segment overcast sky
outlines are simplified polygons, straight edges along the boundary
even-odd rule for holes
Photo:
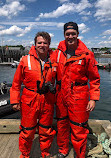
[[[33,39],[38,31],[46,31],[50,34],[52,38],[51,47],[55,47],[56,48],[58,44],[61,40],[64,40],[63,30],[63,26],[65,22],[73,21],[77,23],[79,27],[79,38],[86,44],[88,48],[97,47],[111,47],[111,0],[55,0],[0,0],[0,45],[17,45],[30,46],[35,43]]]

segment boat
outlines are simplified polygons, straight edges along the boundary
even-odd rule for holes
[[[111,67],[111,63],[98,63],[97,65],[98,69],[109,69],[110,71]]]
[[[4,118],[3,117],[19,112],[18,111],[14,111],[11,104],[10,103],[10,89],[12,85],[12,83],[8,83],[5,81],[1,83],[0,84],[0,118]],[[19,93],[22,93],[24,86],[22,83],[21,88],[21,92]]]
[[[13,61],[13,63],[11,65],[12,68],[17,68],[19,64],[19,62],[17,61]]]
[[[10,95],[9,90],[12,85],[13,84],[7,84],[7,82],[5,81],[2,83],[0,83],[0,118],[1,118],[10,114],[16,113],[15,112],[12,108],[11,104],[10,103]]]

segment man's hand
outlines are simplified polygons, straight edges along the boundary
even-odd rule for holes
[[[14,104],[12,107],[14,111],[16,111],[20,110],[20,104]]]
[[[90,100],[88,103],[86,110],[86,111],[90,111],[90,112],[94,110],[95,106],[95,101],[94,100]]]

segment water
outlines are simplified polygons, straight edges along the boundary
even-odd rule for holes
[[[14,74],[16,70],[15,68],[11,68],[11,66],[0,66],[0,83],[4,81],[6,81],[8,83],[12,83],[14,75]]]
[[[96,107],[94,111],[90,113],[90,118],[93,119],[110,120],[111,122],[111,71],[108,72],[107,70],[99,70],[99,72],[101,79],[101,84],[100,88],[101,92],[100,97],[100,101],[96,102]],[[14,74],[16,70],[14,67],[14,69],[9,66],[0,66],[0,83],[4,81],[7,81],[7,83],[11,83],[13,80]],[[4,118],[19,118],[19,113],[18,113],[11,115]]]
[[[111,71],[109,72],[105,70],[99,70],[99,73],[101,78],[100,93],[100,99],[97,103],[96,101],[96,107],[94,111],[92,113],[91,111],[90,118],[96,119],[109,120],[111,121]]]
[[[111,63],[111,58],[96,58],[97,62],[100,63]]]

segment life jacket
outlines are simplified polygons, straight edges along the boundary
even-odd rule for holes
[[[46,65],[44,65],[44,68],[43,73],[45,74],[42,74],[41,66],[40,64],[40,60],[36,53],[35,46],[32,46],[29,52],[29,54],[23,57],[22,58],[19,64],[15,73],[11,89],[10,90],[10,98],[11,104],[17,103],[21,102],[20,101],[21,96],[20,98],[21,83],[22,85],[22,82],[25,87],[22,93],[22,96],[25,95],[26,100],[31,100],[34,96],[35,94],[33,93],[37,93],[37,81],[42,81],[43,75],[48,77],[44,79],[46,82],[52,78],[46,75],[48,71],[50,66],[49,65],[47,60]],[[49,50],[49,54],[51,63],[52,65],[52,70],[54,66],[53,65],[55,61],[55,53],[51,50]],[[27,92],[26,90],[27,88]]]
[[[94,53],[89,50],[88,49],[82,41],[78,39],[78,46],[76,50],[75,51],[75,55],[70,57],[71,58],[67,59],[66,49],[66,45],[65,40],[60,42],[58,48],[56,52],[57,54],[57,61],[58,65],[57,74],[57,82],[62,82],[62,85],[63,93],[67,93],[69,92],[68,89],[70,89],[72,85],[79,85],[77,86],[86,85],[89,79],[90,81],[90,96],[93,96],[93,98],[97,98],[92,100],[98,100],[100,93],[100,88],[99,90],[100,82],[100,78],[97,67],[97,63],[94,57]],[[87,87],[86,92],[88,89]]]

